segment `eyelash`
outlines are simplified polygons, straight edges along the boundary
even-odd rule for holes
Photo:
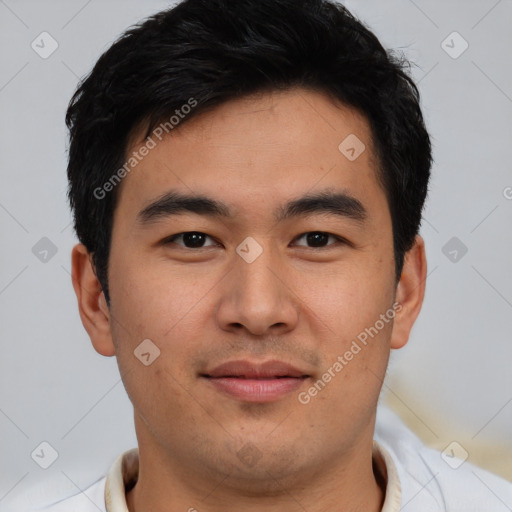
[[[310,249],[314,249],[318,250],[340,245],[352,245],[347,240],[331,233],[320,231],[310,231],[297,236],[294,240],[298,240],[304,237],[309,234],[316,234],[327,235],[327,236],[335,239],[336,243],[332,244],[328,244],[325,246],[319,247],[299,246],[301,247],[305,247]],[[184,232],[173,235],[164,239],[162,243],[165,245],[167,245],[175,243],[175,240],[187,234],[193,234],[204,235],[210,239],[215,240],[214,238],[207,234],[202,232],[192,231],[187,231],[189,232]],[[185,249],[192,250],[196,250],[196,251],[210,247],[214,246],[213,245],[202,247],[195,248],[189,247],[180,244],[176,244]]]

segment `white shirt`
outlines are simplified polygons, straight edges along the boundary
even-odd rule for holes
[[[405,426],[396,414],[387,409],[379,407],[377,417],[373,454],[375,464],[384,475],[386,482],[386,494],[382,512],[510,512],[512,508],[512,483],[453,456],[450,452],[442,458],[441,453],[425,446],[413,432]],[[134,448],[120,455],[114,463],[106,476],[95,483],[83,492],[41,510],[48,512],[128,512],[125,495],[125,488],[132,485],[136,481],[138,470],[138,449]]]

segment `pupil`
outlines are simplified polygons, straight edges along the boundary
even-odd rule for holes
[[[204,241],[204,235],[200,233],[196,232],[191,232],[183,235],[183,240],[186,246],[189,247],[200,247],[203,245]]]
[[[324,233],[318,232],[314,232],[316,233],[311,233],[307,235],[307,243],[313,246],[316,247],[324,245],[323,242],[327,242],[328,237],[329,236]]]

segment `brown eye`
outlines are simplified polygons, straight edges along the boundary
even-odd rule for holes
[[[204,233],[192,231],[193,232],[187,232],[181,233],[174,235],[167,239],[166,238],[165,244],[175,243],[184,247],[190,249],[207,247],[215,244],[204,245],[207,238],[208,239],[213,239],[208,235]]]
[[[302,234],[295,240],[305,239],[307,247],[316,248],[320,248],[332,245],[336,245],[336,242],[342,242],[342,239],[336,236],[329,233],[315,231]],[[330,237],[336,241],[333,243],[328,243]],[[299,243],[298,246],[305,246]]]

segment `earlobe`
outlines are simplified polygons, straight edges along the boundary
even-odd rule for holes
[[[92,262],[91,256],[83,244],[77,244],[72,251],[72,283],[77,297],[80,316],[83,324],[87,332],[96,351],[105,356],[114,356],[115,350],[110,327],[110,315],[100,283],[96,276]]]
[[[400,304],[394,320],[393,329],[391,340],[391,348],[396,349],[401,348],[407,343],[412,327],[418,316],[422,306],[424,297],[427,267],[426,263],[425,246],[422,237],[417,235],[413,247],[406,253],[402,273],[397,287],[395,303]]]

